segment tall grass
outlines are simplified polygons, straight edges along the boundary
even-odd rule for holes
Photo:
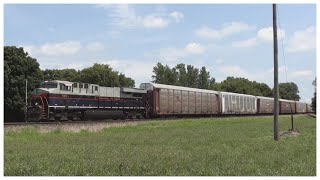
[[[135,126],[129,126],[105,129],[99,132],[82,131],[78,133],[56,131],[49,133],[40,133],[31,128],[25,129],[20,132],[6,132],[4,140],[4,172],[5,176],[24,175],[64,175],[76,175],[113,176],[123,175],[127,176],[136,175],[140,176],[157,175],[176,175],[181,176],[188,175],[197,176],[201,175],[210,176],[221,176],[230,175],[235,176],[244,175],[249,176],[253,175],[274,176],[316,176],[316,119],[306,116],[295,116],[295,124],[300,132],[300,136],[281,138],[277,143],[273,139],[273,117],[264,117],[211,118],[170,121],[157,121]],[[279,121],[280,132],[291,128],[289,116],[280,116]]]

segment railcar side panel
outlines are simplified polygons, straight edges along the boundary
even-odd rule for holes
[[[250,96],[241,94],[231,93],[223,93],[221,94],[222,102],[222,113],[225,114],[255,114],[257,111],[257,102],[256,104],[257,98],[254,96]]]
[[[274,101],[273,99],[259,98],[259,113],[262,114],[273,114],[274,108]]]
[[[174,112],[174,94],[173,90],[169,89],[168,90],[168,114],[173,114]]]
[[[210,94],[212,93],[208,94],[208,114],[212,114],[215,113],[214,108],[213,110],[214,103],[214,99],[215,101],[214,96],[214,94]]]
[[[296,102],[296,109],[297,113],[306,113],[307,111],[307,104],[302,102]]]
[[[159,105],[160,103],[160,112],[161,114],[165,114],[168,113],[168,90],[166,89],[160,89],[160,97],[159,101],[160,99]]]
[[[182,91],[182,112],[180,113],[184,114],[188,114],[189,112],[188,110],[189,104],[188,105],[189,100],[189,96],[188,98],[189,94],[187,91]]]
[[[181,113],[182,106],[181,105],[182,101],[181,90],[174,90],[174,113],[178,114],[182,114]]]
[[[189,114],[195,114],[196,112],[196,93],[194,92],[189,92],[189,97],[188,106],[189,104],[188,108]]]
[[[201,96],[201,113],[203,114],[207,114],[208,112],[208,93],[202,93]]]
[[[196,92],[196,108],[195,106],[196,110],[196,114],[201,114],[201,93],[200,92]]]
[[[286,101],[280,100],[279,102],[280,110],[280,114],[289,114],[293,113],[294,114],[296,113],[295,108],[295,102],[293,101]]]

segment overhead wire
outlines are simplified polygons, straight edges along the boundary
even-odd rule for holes
[[[277,11],[278,27],[279,25],[280,38],[282,50],[282,54],[284,63],[285,75],[286,81],[288,84],[287,69],[286,60],[284,51],[283,34],[282,35],[281,30],[282,30],[281,25],[279,12],[279,8]],[[291,129],[289,130],[294,131],[293,120],[293,112],[292,107],[290,102],[289,102],[291,113]]]

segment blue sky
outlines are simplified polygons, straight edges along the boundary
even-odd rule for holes
[[[265,83],[273,87],[272,13],[272,6],[268,4],[253,5],[245,4],[240,5],[234,4],[224,5],[220,4],[194,5],[167,5],[163,4],[143,5],[96,5],[92,4],[80,5],[41,5],[31,4],[27,5],[7,4],[4,7],[4,45],[22,46],[31,56],[36,58],[40,64],[41,69],[64,68],[71,68],[80,69],[91,66],[95,63],[106,63],[135,80],[138,87],[140,83],[151,81],[152,69],[157,62],[173,66],[179,63],[191,64],[197,67],[206,66],[212,76],[218,81],[224,80],[228,76],[243,77]],[[278,6],[280,20],[279,35],[283,41],[279,41],[279,74],[280,82],[286,82],[285,71],[287,69],[287,79],[296,83],[299,87],[301,100],[310,102],[314,91],[312,82],[316,75],[316,5],[291,4],[283,4]],[[283,53],[286,61],[285,67]]]

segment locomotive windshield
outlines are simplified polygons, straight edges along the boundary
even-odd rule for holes
[[[44,82],[40,84],[40,88],[57,88],[57,83],[53,82]]]

